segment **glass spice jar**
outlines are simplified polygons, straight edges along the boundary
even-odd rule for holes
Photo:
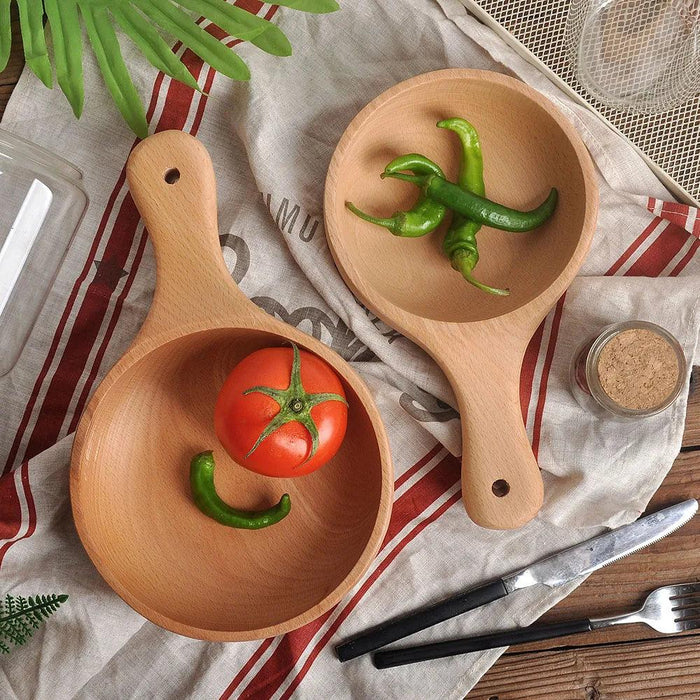
[[[82,186],[82,174],[73,165],[53,154],[0,128],[0,378],[10,372],[19,356],[39,314],[87,206],[87,197]]]
[[[614,417],[625,420],[645,417],[657,414],[672,405],[678,397],[687,379],[686,361],[682,348],[674,336],[658,325],[643,321],[628,321],[607,326],[596,336],[583,343],[574,354],[570,375],[572,391],[580,405],[600,417]]]

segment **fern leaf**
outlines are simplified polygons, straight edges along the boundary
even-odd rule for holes
[[[124,61],[119,43],[112,25],[109,20],[106,8],[94,6],[93,2],[77,1],[84,19],[89,40],[102,74],[105,83],[123,117],[139,138],[145,138],[148,134],[148,126],[144,108]]]
[[[82,66],[83,50],[83,40],[76,0],[44,0],[45,8],[53,39],[53,47],[57,81],[61,89],[68,100],[76,117],[81,117],[84,101],[83,72]]]
[[[243,9],[230,4],[223,0],[174,0],[180,5],[203,16],[225,31],[231,36],[251,43],[262,50],[273,55],[286,56],[291,55],[292,49],[290,42],[280,28],[274,24]]]
[[[10,648],[3,638],[17,646],[24,644],[43,620],[48,617],[54,612],[68,599],[68,595],[45,595],[33,597],[13,596],[7,593],[4,602],[0,600],[0,653],[10,653]]]
[[[199,91],[199,85],[188,69],[173,52],[170,47],[152,25],[145,20],[147,19],[127,3],[116,4],[109,9],[124,32],[128,35],[154,67],[169,76],[184,83],[193,89]]]
[[[10,10],[10,6],[11,0],[0,0],[0,73],[4,70],[8,63],[11,50],[12,40],[12,34]]]
[[[179,39],[183,44],[191,49],[215,70],[235,80],[248,80],[250,76],[249,69],[243,60],[234,52],[214,37],[192,21],[191,17],[175,6],[168,0],[132,0],[132,4],[137,7],[156,24],[166,31]]]
[[[36,0],[16,0],[19,11],[20,24],[24,49],[25,58],[28,66],[47,87],[52,87],[52,70],[48,54],[43,23],[43,3]]]

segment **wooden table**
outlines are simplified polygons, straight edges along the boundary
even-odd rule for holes
[[[469,700],[632,700],[668,698],[675,700],[698,700],[700,696],[700,632],[688,633],[672,637],[664,637],[643,626],[626,626],[593,633],[523,646],[504,654],[469,695]],[[541,619],[548,622],[626,611],[641,603],[647,592],[660,585],[700,580],[700,516],[661,542],[598,572]],[[700,497],[700,390],[691,390],[682,451],[649,507],[650,511],[692,497]],[[23,66],[17,25],[15,19],[15,45],[8,67],[0,76],[0,117]],[[697,387],[700,383],[700,367],[696,367],[691,381]]]

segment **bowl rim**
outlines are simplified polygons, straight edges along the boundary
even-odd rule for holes
[[[129,591],[113,573],[114,567],[107,564],[96,541],[92,538],[82,513],[85,483],[83,467],[95,441],[93,416],[108,393],[124,374],[158,348],[192,334],[216,330],[237,329],[275,335],[268,323],[264,329],[253,324],[217,322],[204,327],[200,324],[185,325],[149,338],[137,336],[133,344],[104,378],[86,407],[77,428],[71,454],[69,477],[69,492],[74,523],[83,547],[100,575],[115,593],[140,615],[166,630],[188,637],[205,641],[223,642],[254,641],[290,632],[318,618],[339,602],[346,593],[356,585],[375,559],[388,529],[392,511],[394,491],[394,470],[386,430],[375,402],[366,384],[353,368],[334,351],[320,341],[276,319],[270,319],[280,330],[279,336],[287,340],[293,340],[300,347],[322,358],[350,385],[369,416],[378,448],[381,479],[377,513],[370,535],[355,564],[342,581],[313,606],[295,616],[271,625],[243,630],[210,629],[182,622],[160,612]]]

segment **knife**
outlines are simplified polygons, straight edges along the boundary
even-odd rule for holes
[[[504,597],[517,590],[540,584],[553,588],[590,573],[656,542],[674,531],[692,519],[698,509],[698,500],[690,499],[641,518],[636,521],[600,535],[540,560],[522,569],[469,590],[427,608],[392,621],[386,622],[373,629],[337,646],[336,653],[342,663],[451,618]]]

